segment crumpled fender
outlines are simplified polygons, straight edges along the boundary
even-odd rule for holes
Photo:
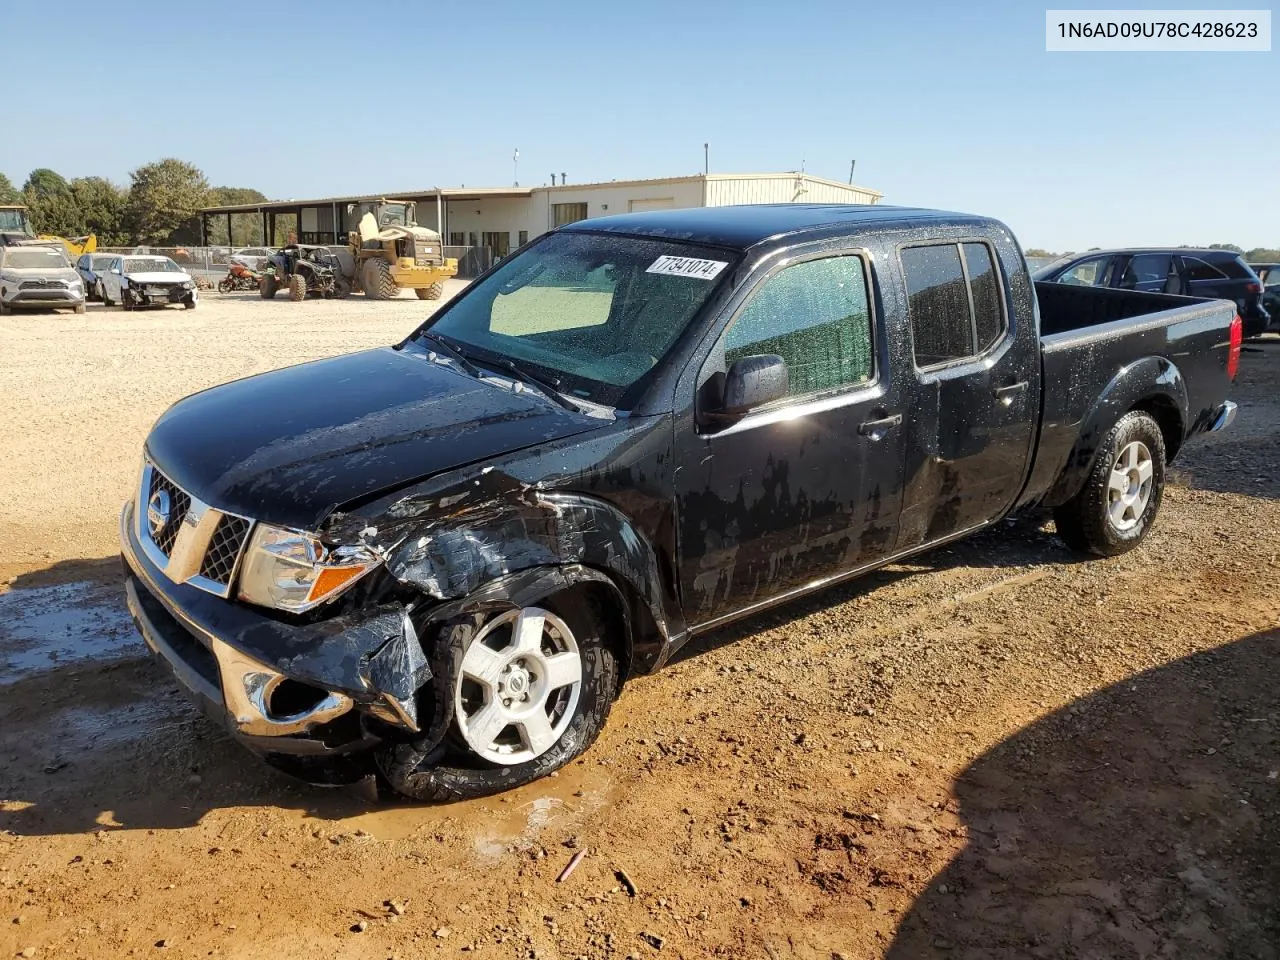
[[[1185,380],[1175,364],[1163,357],[1146,357],[1121,369],[1106,386],[1089,412],[1082,420],[1076,442],[1058,479],[1044,499],[1046,505],[1058,505],[1074,497],[1081,489],[1089,473],[1101,442],[1120,419],[1135,407],[1155,404],[1176,412],[1178,419],[1178,441],[1184,439],[1187,426],[1184,419],[1188,404]]]
[[[419,615],[428,620],[496,599],[525,606],[573,583],[591,580],[608,583],[621,599],[627,630],[624,664],[646,672],[657,665],[671,638],[686,631],[678,605],[665,589],[655,548],[619,508],[602,499],[574,492],[549,491],[523,483],[501,472],[490,470],[440,489],[416,494],[394,503],[376,523],[350,515],[336,519],[329,531],[340,542],[363,542],[383,555],[389,576],[446,605],[424,608]]]

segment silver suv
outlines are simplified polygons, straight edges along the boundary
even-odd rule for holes
[[[22,243],[0,246],[0,315],[9,314],[14,308],[69,308],[82,315],[86,309],[83,281],[68,259],[63,247],[59,244]]]

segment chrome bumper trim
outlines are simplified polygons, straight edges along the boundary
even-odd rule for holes
[[[1211,431],[1218,431],[1226,428],[1232,424],[1236,417],[1238,408],[1236,403],[1228,400],[1223,403],[1219,410],[1218,415],[1209,429]]]
[[[269,697],[276,687],[288,677],[234,648],[217,636],[195,624],[179,607],[172,603],[151,577],[138,557],[136,540],[131,535],[130,511],[135,506],[130,502],[121,510],[120,525],[121,546],[129,567],[159,604],[200,643],[210,650],[218,667],[221,689],[217,689],[185,662],[164,639],[162,632],[147,614],[132,582],[126,581],[126,593],[129,610],[149,648],[167,663],[179,681],[199,698],[223,710],[233,731],[249,737],[277,737],[304,734],[319,725],[333,720],[352,709],[354,701],[344,693],[330,691],[313,707],[292,716],[273,717],[268,710]]]

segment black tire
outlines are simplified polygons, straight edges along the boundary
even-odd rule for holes
[[[412,742],[384,744],[374,752],[380,774],[395,793],[418,801],[449,802],[495,794],[532,782],[568,764],[592,745],[603,727],[619,689],[619,666],[616,654],[603,632],[609,620],[594,593],[576,588],[537,604],[561,618],[573,633],[582,659],[582,685],[574,716],[553,747],[534,759],[517,765],[493,764],[467,747],[454,716],[454,687],[465,649],[487,617],[466,618],[441,628],[429,657],[433,678],[420,694],[420,716],[424,730],[422,738]]]
[[[307,282],[305,276],[299,273],[295,273],[290,277],[289,286],[289,291],[290,299],[295,302],[300,302],[305,300],[307,295]]]
[[[419,299],[426,300],[438,300],[442,297],[444,290],[444,286],[443,282],[437,282],[426,288],[416,288],[415,292]]]
[[[259,286],[260,296],[264,299],[270,299],[274,298],[278,288],[275,276],[272,274],[267,274],[261,278]]]
[[[1078,551],[1104,557],[1116,556],[1137,547],[1152,529],[1162,500],[1165,477],[1166,456],[1163,435],[1158,424],[1148,413],[1132,411],[1122,417],[1102,441],[1084,485],[1075,497],[1055,509],[1054,514],[1058,534],[1069,547]],[[1112,497],[1112,472],[1119,467],[1118,458],[1134,444],[1139,444],[1148,451],[1151,468],[1150,486],[1143,510],[1118,523],[1112,515],[1114,505]]]
[[[195,309],[196,303],[194,297],[188,297],[182,301],[183,308],[187,310]]]
[[[219,282],[218,287],[219,293],[228,294],[232,292],[234,288],[233,282],[229,278],[225,278]]]
[[[12,308],[6,304],[0,301],[0,316],[7,316],[12,314]]]
[[[123,310],[130,311],[134,309],[134,305],[128,288],[122,286],[121,291],[121,299],[120,304]]]
[[[377,300],[387,300],[394,299],[398,296],[399,290],[391,273],[391,265],[381,258],[374,258],[366,261],[363,274],[363,284],[366,297]]]
[[[81,315],[86,313],[87,309],[87,305],[85,303],[81,303],[75,305],[73,309],[75,314]]]

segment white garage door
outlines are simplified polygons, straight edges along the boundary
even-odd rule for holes
[[[629,210],[632,212],[639,212],[662,209],[670,209],[674,207],[674,197],[667,197],[664,198],[634,199],[630,200]]]

